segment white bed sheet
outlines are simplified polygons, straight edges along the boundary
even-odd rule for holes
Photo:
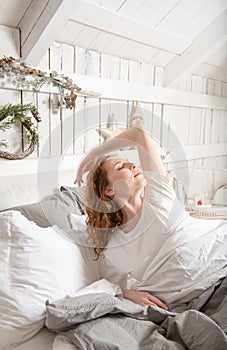
[[[76,346],[71,343],[68,338],[63,335],[57,335],[54,340],[54,341],[53,345],[52,350],[79,350]]]
[[[39,333],[27,341],[15,347],[13,350],[52,350],[53,346],[52,348],[56,335],[56,334],[51,332],[45,328],[43,328]],[[64,350],[63,347],[62,350]]]

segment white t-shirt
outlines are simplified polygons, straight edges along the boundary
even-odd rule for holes
[[[105,251],[105,257],[100,259],[102,277],[113,283],[119,284],[122,289],[148,290],[166,303],[181,302],[186,302],[199,295],[203,291],[225,276],[227,269],[226,265],[227,257],[227,222],[219,220],[203,220],[191,218],[177,198],[172,185],[172,177],[163,176],[150,172],[143,172],[147,182],[141,215],[137,224],[131,232],[126,233],[119,229],[114,231]]]

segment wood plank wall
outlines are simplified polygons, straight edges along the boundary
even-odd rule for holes
[[[0,79],[0,104],[10,103],[31,102],[35,100],[43,121],[37,125],[40,135],[40,144],[38,149],[26,159],[15,163],[14,170],[11,162],[0,158],[0,165],[4,171],[4,175],[18,173],[20,168],[28,172],[32,172],[33,161],[41,157],[50,159],[62,155],[71,157],[75,155],[80,157],[92,146],[102,141],[96,129],[100,127],[105,127],[108,115],[114,113],[119,125],[127,126],[129,113],[134,102],[129,99],[121,101],[115,99],[97,98],[78,96],[76,112],[65,109],[61,110],[56,114],[52,114],[52,101],[56,98],[55,94],[41,92],[37,95],[33,96],[32,92],[23,92],[13,89],[8,89]],[[175,146],[177,138],[181,146],[187,151],[189,167],[227,168],[227,159],[225,147],[227,142],[227,112],[223,109],[203,108],[151,102],[145,102],[141,100],[141,106],[144,110],[145,125],[147,130],[156,136],[170,153]],[[77,47],[62,44],[54,43],[40,62],[39,67],[44,70],[48,69],[60,71],[73,76],[75,83],[77,76],[84,76],[114,80],[116,86],[122,82],[129,82],[136,85],[141,84],[147,87],[162,87],[163,69],[139,62],[126,60]],[[227,83],[197,76],[190,76],[171,87],[176,90],[216,96],[227,97]],[[1,49],[1,54],[19,56],[19,51],[8,42],[8,50]],[[179,158],[176,163],[178,167],[185,166],[185,160]],[[167,168],[172,168],[171,159],[166,164]],[[18,31],[8,28],[13,32],[14,36],[18,36]],[[95,84],[92,90],[96,90]]]

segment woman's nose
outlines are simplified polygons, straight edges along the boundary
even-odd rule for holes
[[[130,169],[134,169],[136,167],[134,163],[133,162],[129,162],[129,167]]]

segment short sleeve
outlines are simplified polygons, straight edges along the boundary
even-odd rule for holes
[[[173,178],[172,176],[162,175],[149,171],[145,171],[143,172],[147,183],[146,192],[146,196],[148,196],[153,200],[160,199],[160,197],[166,197],[170,199],[175,199],[176,194],[173,187]]]
[[[153,172],[145,171],[144,174],[147,184],[145,189],[145,193],[144,197],[146,202],[151,205],[156,217],[161,223],[163,227],[163,231],[166,233],[174,230],[181,221],[183,217],[186,213],[184,206],[179,200],[173,187],[173,176],[164,176]]]

